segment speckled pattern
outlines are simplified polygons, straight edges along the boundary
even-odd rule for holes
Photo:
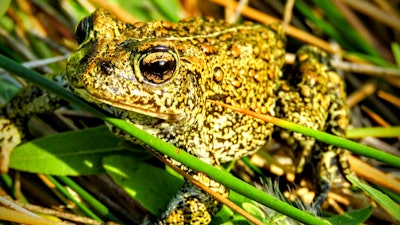
[[[283,74],[286,39],[281,26],[277,24],[266,26],[254,24],[230,25],[224,22],[211,19],[194,18],[175,23],[160,21],[130,24],[121,22],[102,9],[98,9],[90,16],[81,21],[77,28],[78,49],[68,60],[66,77],[75,93],[116,116],[127,120],[146,131],[185,150],[210,164],[217,166],[221,163],[252,154],[264,146],[273,135],[292,146],[298,159],[295,171],[300,174],[310,155],[319,157],[317,165],[323,186],[320,191],[326,193],[338,176],[338,166],[345,168],[346,160],[342,156],[343,150],[317,143],[313,139],[279,129],[274,129],[273,125],[207,102],[208,98],[268,115],[281,117],[320,130],[324,130],[341,136],[347,127],[348,115],[344,102],[345,95],[342,82],[335,72],[325,62],[325,54],[317,49],[309,46],[299,50],[297,72]],[[182,188],[171,201],[168,208],[155,224],[208,224],[221,206],[216,200],[187,181]],[[187,172],[201,182],[223,196],[227,196],[228,190],[205,175],[191,170],[173,160],[167,159]],[[115,133],[129,140],[135,140],[112,127]]]
[[[196,18],[174,23],[159,21],[129,25],[120,22],[103,10],[98,10],[78,26],[78,37],[82,36],[78,51],[69,58],[67,68],[67,75],[74,90],[85,99],[99,105],[104,109],[119,117],[125,118],[152,134],[190,152],[210,164],[215,165],[253,153],[265,145],[272,132],[272,125],[251,117],[236,113],[222,107],[211,105],[206,99],[220,100],[226,103],[275,116],[275,100],[284,59],[285,40],[280,25],[275,28],[258,25],[229,25],[222,21]],[[195,224],[206,224],[219,209],[220,204],[191,184],[187,184],[171,202],[170,207],[158,223],[162,224],[167,221],[177,221]],[[203,175],[180,166],[185,170],[223,196],[227,196],[227,190],[216,182],[203,182],[208,179]],[[178,219],[179,215],[184,215],[185,220]]]
[[[323,130],[328,133],[343,137],[349,122],[349,115],[345,100],[346,96],[345,90],[343,82],[335,70],[329,66],[327,54],[314,46],[305,46],[297,51],[297,61],[292,71],[286,74],[284,79],[281,80],[281,87],[277,95],[276,110],[277,116],[298,124],[318,130]],[[351,174],[344,150],[339,148],[316,141],[312,138],[290,131],[279,128],[275,128],[274,133],[274,137],[278,140],[289,145],[293,152],[295,164],[294,171],[295,174],[301,174],[306,163],[313,162],[316,172],[316,187],[317,195],[314,201],[314,206],[320,206],[326,198],[326,194],[332,185],[337,186],[343,184],[344,178],[343,174]]]

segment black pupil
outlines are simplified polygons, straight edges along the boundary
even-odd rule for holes
[[[162,60],[152,63],[150,67],[151,71],[160,75],[164,74],[171,66],[171,62]]]

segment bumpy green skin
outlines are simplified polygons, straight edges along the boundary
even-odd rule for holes
[[[266,26],[250,24],[240,25],[229,25],[224,22],[211,19],[190,19],[175,23],[158,21],[145,23],[126,24],[118,20],[102,9],[98,9],[92,15],[81,22],[77,29],[78,50],[69,58],[67,66],[67,78],[72,90],[86,100],[99,106],[117,117],[125,119],[150,133],[183,149],[210,164],[217,166],[221,163],[252,154],[266,144],[274,132],[277,138],[289,143],[295,149],[295,155],[299,156],[296,172],[300,173],[307,157],[312,153],[322,159],[317,165],[319,172],[324,175],[318,180],[325,185],[321,192],[325,193],[338,176],[336,172],[337,164],[330,164],[337,158],[346,163],[345,158],[340,158],[342,150],[320,144],[307,137],[276,129],[271,124],[209,103],[207,99],[218,100],[234,106],[245,108],[264,114],[281,117],[307,126],[341,135],[347,127],[348,115],[344,102],[344,94],[342,81],[323,61],[326,54],[312,47],[307,47],[300,51],[299,73],[282,75],[285,51],[285,37],[279,25]],[[216,200],[187,181],[182,188],[171,201],[168,208],[155,224],[208,224],[221,206]],[[196,179],[222,195],[227,197],[227,189],[201,173],[195,172],[172,160],[167,159],[190,174]],[[128,140],[136,141],[117,130],[111,129]]]

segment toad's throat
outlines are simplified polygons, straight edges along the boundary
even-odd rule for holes
[[[94,95],[90,93],[85,89],[75,89],[75,92],[80,96],[86,100],[93,103],[98,104],[104,104],[108,106],[104,109],[112,114],[112,110],[110,110],[110,106],[116,108],[120,110],[125,110],[129,112],[133,112],[141,114],[147,116],[169,121],[180,121],[184,119],[185,117],[183,113],[162,112],[153,110],[151,109],[123,103],[125,102],[120,102],[114,101],[107,99],[104,98],[104,96],[100,96]]]

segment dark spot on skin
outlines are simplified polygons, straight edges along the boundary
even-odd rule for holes
[[[228,96],[227,95],[217,94],[215,95],[209,96],[208,99],[217,101],[218,100],[222,100],[227,98]]]
[[[104,74],[110,75],[113,71],[113,64],[107,61],[101,61],[99,62],[101,70]]]

